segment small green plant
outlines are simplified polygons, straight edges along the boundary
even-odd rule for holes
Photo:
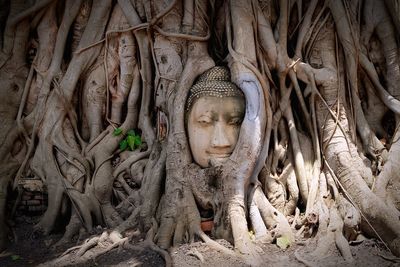
[[[113,134],[114,136],[118,136],[118,135],[122,134],[123,130],[122,129],[118,127],[119,128],[115,128]]]
[[[17,255],[11,255],[11,257],[12,261],[16,261],[22,259],[21,256]]]
[[[127,149],[128,149],[131,151],[135,150],[137,148],[142,144],[142,140],[140,135],[135,133],[136,132],[132,129],[128,131],[125,138],[119,143],[119,147],[121,151],[121,152]],[[116,128],[113,133],[114,136],[118,136],[122,134],[123,134],[123,130],[120,128]]]

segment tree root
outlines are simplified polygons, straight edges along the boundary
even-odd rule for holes
[[[158,247],[150,240],[146,240],[142,243],[135,245],[129,243],[129,240],[133,237],[137,235],[137,232],[130,233],[130,236],[123,238],[116,230],[109,233],[105,230],[101,235],[90,238],[84,241],[83,244],[70,248],[63,253],[58,259],[41,265],[39,266],[63,266],[71,264],[82,264],[89,261],[95,261],[100,256],[105,254],[113,249],[118,247],[127,249],[143,251],[144,249],[148,248],[160,254],[164,260],[167,267],[172,266],[172,261],[170,256],[167,251],[163,250]]]
[[[82,223],[79,218],[79,215],[75,212],[78,212],[74,209],[73,213],[71,216],[70,221],[67,226],[64,234],[62,238],[55,243],[54,246],[55,248],[64,246],[64,244],[71,242],[73,237],[78,234],[82,226]]]
[[[272,229],[273,234],[271,235],[275,238],[285,236],[290,242],[294,242],[294,236],[290,226],[287,220],[284,215],[274,208],[269,202],[261,190],[261,188],[257,187],[254,192],[254,200],[259,210],[264,222],[269,229]]]
[[[230,256],[232,257],[236,257],[238,256],[234,251],[227,248],[221,245],[207,236],[203,231],[198,231],[197,234],[206,244],[206,245],[215,250]]]
[[[63,253],[60,257],[53,261],[49,263],[44,264],[43,266],[64,266],[72,263],[77,264],[86,262],[90,260],[94,260],[98,257],[110,251],[115,248],[120,247],[124,247],[129,241],[129,237],[122,238],[122,236],[117,232],[113,230],[110,234],[106,231],[99,236],[96,236],[85,240],[83,244],[70,248]]]
[[[400,258],[398,257],[387,256],[379,253],[377,255],[386,260],[389,261],[396,263],[400,263]]]
[[[307,266],[308,267],[317,267],[318,265],[319,264],[315,264],[312,262],[303,258],[303,257],[299,255],[299,249],[297,249],[294,253],[296,260],[297,260],[301,263]]]
[[[195,257],[199,259],[201,263],[204,263],[204,258],[202,254],[196,249],[194,249],[190,250],[190,251],[186,253],[186,255],[190,255]]]
[[[45,180],[49,197],[48,208],[35,230],[51,232],[60,214],[71,216],[63,238],[55,245],[62,245],[85,228],[89,233],[98,222],[117,229],[113,232],[102,234],[66,251],[60,259],[74,258],[78,261],[93,259],[117,247],[129,246],[133,249],[143,249],[131,245],[119,233],[138,226],[148,234],[144,245],[162,255],[168,266],[172,264],[169,254],[152,243],[156,239],[162,248],[193,240],[196,234],[210,247],[231,256],[244,257],[249,264],[259,264],[258,241],[271,241],[284,235],[292,242],[301,236],[316,236],[318,246],[311,256],[323,255],[336,245],[346,262],[353,262],[348,240],[356,242],[362,220],[365,232],[377,235],[396,255],[400,255],[400,231],[398,202],[400,131],[378,127],[391,145],[390,151],[375,135],[362,109],[364,101],[376,97],[366,92],[374,89],[399,122],[400,107],[394,82],[399,79],[397,44],[383,4],[367,0],[354,17],[366,17],[365,9],[376,7],[378,15],[366,23],[362,37],[368,41],[375,30],[385,57],[377,59],[372,57],[373,48],[364,49],[353,31],[358,27],[348,13],[354,11],[342,1],[281,1],[259,1],[248,1],[232,0],[225,4],[204,0],[170,1],[166,9],[164,1],[105,1],[100,5],[79,1],[60,1],[56,4],[41,0],[25,11],[27,4],[22,1],[6,1],[9,10],[0,12],[0,22],[6,22],[0,30],[0,56],[1,82],[15,91],[10,97],[12,105],[0,105],[1,122],[8,127],[0,135],[0,157],[3,162],[17,161],[15,184],[26,176],[35,176]],[[232,80],[246,95],[246,111],[237,145],[226,165],[204,169],[193,167],[185,127],[185,102],[190,87],[197,76],[216,64],[227,64],[231,68]],[[7,189],[12,174],[0,173],[0,252],[8,240],[5,216]],[[200,228],[202,210],[214,212],[214,235],[234,242],[236,251],[229,250],[206,236]],[[139,126],[148,151],[121,152],[118,147],[128,131]],[[265,193],[257,187],[260,170],[265,164],[265,178]],[[364,153],[385,164],[376,168],[376,175]],[[34,61],[25,58],[29,41],[34,42],[30,50],[37,50]],[[357,85],[360,67],[364,70],[366,90]],[[295,59],[289,58],[287,50],[296,43]],[[269,147],[271,129],[274,130],[275,146],[273,151]],[[126,194],[113,188],[115,178],[120,182]],[[310,266],[318,264],[303,259],[295,252],[296,259]],[[7,109],[19,106],[19,110],[12,117]],[[222,19],[217,22],[208,14],[216,12]],[[256,242],[249,235],[249,224],[255,232]],[[326,158],[325,171],[320,164],[322,154]],[[300,214],[299,205],[306,205],[306,214]],[[123,134],[112,134],[118,124]],[[297,18],[289,13],[297,5]],[[155,122],[156,115],[162,113],[166,117]],[[286,217],[296,213],[290,225]],[[73,46],[67,46],[71,31]],[[379,118],[387,111],[380,107]],[[362,143],[357,144],[356,128]],[[215,40],[220,47],[210,49]],[[68,211],[67,194],[72,205]],[[273,87],[279,78],[279,90]],[[192,253],[202,261],[202,255]],[[56,14],[62,15],[57,24]],[[128,175],[132,184],[124,180]],[[213,26],[220,27],[211,33]],[[27,21],[31,20],[31,32]]]
[[[332,207],[330,211],[330,218],[329,231],[333,232],[336,245],[346,262],[350,263],[354,261],[348,242],[344,237],[343,234],[343,221],[339,214],[339,213],[336,207]]]
[[[165,262],[166,266],[167,267],[171,267],[172,265],[172,260],[168,252],[162,249],[155,245],[152,241],[148,240],[145,241],[145,246],[149,247],[150,248],[154,251],[160,254],[163,258]]]
[[[329,223],[325,233],[324,229],[319,229],[318,235],[320,236],[317,242],[316,249],[311,253],[309,257],[318,261],[321,261],[324,257],[335,244],[344,259],[348,263],[352,263],[354,260],[350,248],[348,241],[344,238],[343,233],[343,221],[339,214],[339,212],[335,206],[332,206],[329,210]],[[298,254],[298,250],[296,250],[295,255],[296,259],[304,264],[308,266],[319,266],[318,262],[314,264],[314,263],[310,261],[305,259]]]

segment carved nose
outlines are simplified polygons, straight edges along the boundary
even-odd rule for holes
[[[225,131],[224,131],[222,123],[218,122],[217,122],[215,126],[213,135],[212,142],[211,143],[212,147],[230,147],[231,143],[230,145],[229,139]]]

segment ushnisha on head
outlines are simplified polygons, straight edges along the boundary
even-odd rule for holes
[[[200,76],[190,90],[186,104],[187,120],[187,127],[189,142],[194,161],[201,167],[206,167],[223,164],[229,157],[232,153],[236,145],[239,136],[240,128],[244,116],[245,108],[245,100],[243,92],[233,83],[230,80],[230,74],[228,69],[224,67],[218,66],[210,69]]]

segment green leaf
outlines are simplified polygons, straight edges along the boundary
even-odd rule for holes
[[[135,136],[136,135],[135,131],[131,129],[131,130],[128,131],[127,135],[130,136]]]
[[[122,129],[118,127],[118,128],[115,129],[113,133],[114,136],[118,136],[118,135],[122,134],[123,130]]]
[[[142,143],[141,137],[138,135],[137,134],[134,138],[134,142],[136,146],[140,146]]]
[[[286,237],[284,236],[277,238],[276,242],[277,246],[284,250],[290,246],[291,244],[290,240]]]
[[[131,151],[133,151],[135,148],[135,136],[128,135],[126,139],[127,141],[127,143]]]
[[[11,255],[11,257],[12,261],[16,261],[21,259],[22,258],[18,255]]]
[[[128,146],[128,143],[126,139],[122,140],[119,144],[121,152],[122,151],[126,150]]]

